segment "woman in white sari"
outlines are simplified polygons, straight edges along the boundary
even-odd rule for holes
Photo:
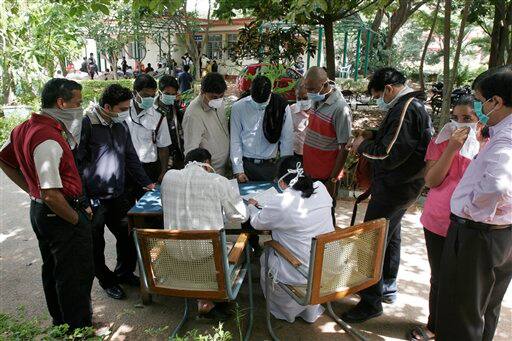
[[[282,191],[262,207],[253,199],[249,199],[249,208],[251,219],[251,224],[255,229],[272,231],[272,238],[293,253],[305,266],[309,266],[311,243],[312,238],[320,234],[334,231],[331,213],[332,199],[324,185],[319,181],[313,182],[311,178],[303,172],[299,158],[292,156],[282,158],[278,174],[278,186]],[[319,305],[301,306],[277,285],[272,285],[269,295],[266,299],[270,301],[270,311],[275,318],[292,322],[299,317],[312,324],[325,310]],[[294,285],[306,284],[306,279],[302,276],[286,261],[276,253],[271,251],[268,268],[274,281]],[[261,286],[265,294],[265,254],[260,258],[261,268]]]

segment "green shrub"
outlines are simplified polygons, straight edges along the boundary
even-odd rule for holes
[[[13,128],[15,127],[22,122],[27,119],[27,116],[22,115],[18,116],[19,115],[12,115],[14,116],[4,117],[0,117],[0,146],[4,144],[4,142],[8,139]]]
[[[113,84],[119,84],[132,90],[133,79],[121,79],[119,80],[85,80],[79,81],[83,88],[82,90],[83,106],[84,108],[88,106],[90,102],[99,100],[99,98],[102,92],[108,85]]]

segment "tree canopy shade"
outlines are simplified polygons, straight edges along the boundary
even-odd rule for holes
[[[233,18],[236,14],[236,9],[247,15],[251,15],[258,20],[264,20],[271,21],[276,20],[293,22],[299,25],[319,26],[323,27],[325,35],[326,59],[327,68],[329,77],[334,79],[335,75],[334,25],[334,23],[344,18],[347,18],[378,3],[380,0],[347,0],[343,1],[337,0],[263,0],[259,1],[243,0],[219,0],[215,15],[222,18]]]

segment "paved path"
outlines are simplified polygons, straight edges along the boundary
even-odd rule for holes
[[[28,217],[29,201],[26,195],[20,191],[0,172],[0,312],[15,313],[18,306],[24,306],[29,316],[44,316],[48,317],[40,277],[41,261],[36,239],[30,226]],[[427,305],[429,272],[422,230],[419,223],[419,211],[414,207],[405,216],[403,222],[402,260],[399,275],[399,295],[396,304],[384,306],[385,314],[380,317],[356,326],[373,340],[404,340],[408,330],[418,323],[425,323],[428,311]],[[182,300],[166,297],[156,297],[152,306],[141,306],[137,289],[127,288],[128,300],[118,301],[108,298],[95,281],[92,294],[95,320],[108,326],[111,331],[111,340],[165,340],[169,332],[181,316]],[[274,322],[275,330],[282,340],[352,340],[325,314],[315,323],[311,325],[299,320],[292,324],[278,321]],[[512,340],[512,289],[509,288],[503,304],[500,321],[495,340]],[[252,340],[269,340],[265,325],[265,307],[262,293],[256,279],[255,284],[255,300],[256,304],[255,323]],[[348,225],[352,203],[348,201],[340,201],[337,213],[339,226]],[[111,267],[115,261],[115,250],[113,237],[107,231],[107,259]],[[356,298],[348,298],[334,305],[335,311],[341,313],[357,302]],[[192,320],[184,328],[204,330],[210,327],[206,322]],[[233,321],[227,321],[226,328],[237,335],[236,327]],[[239,301],[243,306],[247,301],[247,292],[242,290]],[[159,335],[150,336],[166,326],[170,326]],[[364,206],[358,216],[363,217]]]

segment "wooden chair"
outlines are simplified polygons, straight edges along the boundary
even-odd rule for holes
[[[305,285],[290,285],[279,282],[276,283],[297,302],[302,306],[326,303],[329,315],[348,333],[361,340],[365,340],[364,336],[337,316],[330,303],[369,287],[379,281],[381,277],[388,226],[387,219],[378,219],[343,229],[338,228],[333,232],[320,235],[312,239],[309,269],[287,249],[276,241],[269,241],[265,243],[265,250],[266,298],[270,296],[270,287],[273,280],[269,274],[268,259],[271,252],[275,252],[294,267],[307,280]],[[269,332],[274,340],[278,339],[272,328],[269,303],[267,299],[267,325]]]
[[[134,234],[141,278],[141,292],[143,304],[151,304],[152,294],[157,294],[184,298],[184,315],[172,333],[171,338],[177,335],[179,331],[188,318],[188,299],[193,298],[219,301],[236,299],[244,279],[247,275],[249,288],[249,319],[244,340],[248,340],[252,331],[253,319],[253,299],[248,234],[242,232],[228,254],[225,231],[173,230],[134,229]]]

